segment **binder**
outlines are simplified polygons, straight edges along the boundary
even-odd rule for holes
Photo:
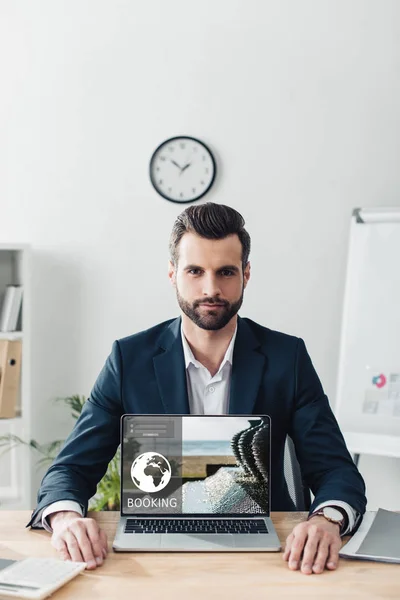
[[[0,316],[0,331],[4,332],[13,331],[16,329],[19,315],[22,303],[23,287],[20,285],[8,285],[5,293]]]
[[[12,418],[16,416],[20,383],[22,348],[22,344],[21,340],[0,340],[0,418]]]
[[[0,331],[7,331],[13,307],[15,292],[15,286],[7,286],[3,301],[1,310],[0,323]]]
[[[18,319],[21,308],[22,303],[23,287],[21,286],[15,286],[14,298],[13,300],[12,311],[11,313],[7,331],[15,331],[17,327]]]

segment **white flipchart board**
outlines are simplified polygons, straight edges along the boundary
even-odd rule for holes
[[[387,209],[355,209],[352,216],[340,348],[337,394],[335,412],[350,451],[356,454],[364,453],[391,456],[400,456],[400,208]]]

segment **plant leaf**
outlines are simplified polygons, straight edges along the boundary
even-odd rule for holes
[[[86,401],[85,396],[74,395],[63,398],[57,398],[55,402],[63,402],[68,405],[71,410],[71,415],[72,413],[73,418],[77,419],[81,413],[83,406]]]

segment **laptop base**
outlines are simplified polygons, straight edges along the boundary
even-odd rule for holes
[[[238,534],[227,534],[213,533],[209,534],[193,533],[153,533],[147,534],[125,533],[126,520],[133,517],[121,517],[113,544],[113,551],[118,552],[268,552],[276,552],[281,550],[281,545],[271,520],[269,517],[263,517],[269,533],[255,534],[242,533]]]

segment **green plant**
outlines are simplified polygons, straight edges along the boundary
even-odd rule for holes
[[[120,510],[120,446],[115,455],[109,464],[106,472],[104,476],[98,484],[96,494],[90,501],[89,506],[90,510],[96,511],[111,510]]]
[[[96,493],[89,503],[89,509],[94,511],[113,510],[120,510],[120,447],[109,464],[106,473],[98,485]],[[8,434],[0,437],[0,447],[7,451],[16,445],[24,444],[40,455],[40,457],[37,462],[37,467],[48,466],[53,462],[65,441],[63,440],[58,440],[45,444],[40,444],[35,440],[32,439],[28,442],[13,434]],[[57,399],[58,402],[63,402],[70,408],[72,416],[75,420],[79,417],[86,399],[84,396],[75,395],[64,398]]]

